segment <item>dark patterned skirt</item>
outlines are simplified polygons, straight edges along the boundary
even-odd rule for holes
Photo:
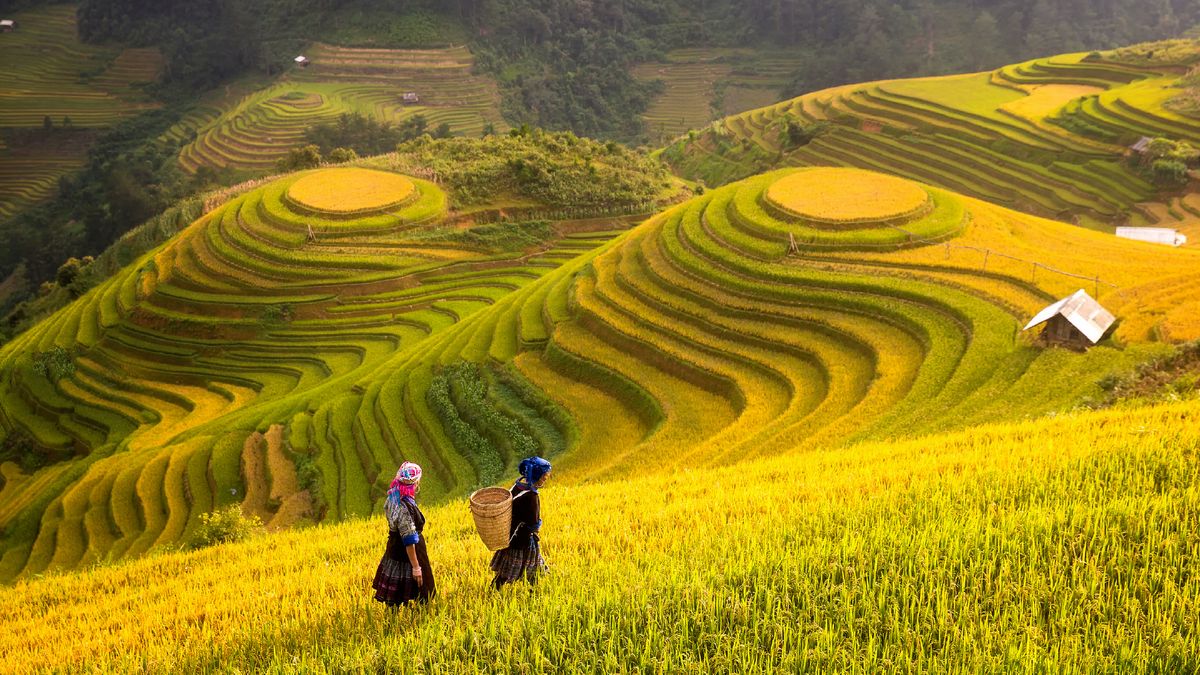
[[[497,587],[520,580],[523,576],[531,584],[536,583],[537,576],[546,570],[546,564],[540,552],[540,547],[537,537],[532,537],[527,547],[511,547],[497,551],[494,555],[490,566],[495,573],[494,583]]]
[[[388,547],[378,566],[372,586],[375,591],[375,599],[390,606],[399,606],[412,601],[425,602],[435,594],[434,576],[429,562],[424,536],[416,545],[417,557],[423,572],[423,585],[419,587],[413,575],[413,569],[399,537],[389,536]]]

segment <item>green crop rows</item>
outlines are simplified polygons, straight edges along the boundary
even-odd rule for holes
[[[306,54],[312,60],[309,68],[295,69],[275,84],[246,95],[214,116],[210,107],[200,109],[170,132],[171,137],[184,138],[195,132],[197,137],[182,149],[180,159],[183,168],[194,172],[199,166],[265,169],[302,142],[305,130],[312,125],[332,121],[342,114],[356,112],[394,123],[418,115],[424,116],[431,130],[444,123],[449,125],[453,134],[477,136],[489,124],[502,131],[505,126],[499,114],[499,94],[493,81],[471,73],[474,59],[466,48],[431,50],[401,50],[361,49],[318,45]],[[410,91],[420,96],[420,103],[404,104],[401,97]]]
[[[531,250],[503,253],[422,244],[421,231],[444,216],[447,197],[432,183],[416,180],[418,195],[397,210],[326,221],[293,211],[286,190],[304,173],[281,179],[232,200],[0,352],[5,435],[27,437],[59,462],[29,475],[9,464],[0,498],[0,522],[17,536],[0,569],[6,578],[128,555],[186,539],[200,512],[234,502],[280,527],[299,519],[343,519],[375,512],[395,463],[407,458],[426,465],[426,498],[459,494],[494,477],[530,447],[550,454],[569,447],[562,469],[582,478],[634,466],[681,467],[869,438],[914,434],[1059,410],[1094,390],[1094,375],[1126,368],[1148,350],[1098,348],[1084,355],[1040,351],[1015,337],[1024,311],[1052,296],[1002,271],[987,274],[888,257],[955,239],[972,219],[966,204],[955,194],[927,187],[932,206],[898,226],[865,222],[828,229],[777,218],[765,207],[764,191],[787,170],[724,187],[673,208],[629,231],[611,230],[555,235]],[[74,372],[54,381],[33,371],[31,356],[57,346],[73,354]],[[320,480],[300,485],[273,476],[293,462]],[[1064,383],[1046,392],[1043,383],[1058,374]],[[266,451],[254,432],[269,432]]]
[[[910,178],[1036,214],[1075,219],[1082,224],[1105,230],[1117,224],[1153,224],[1163,220],[1152,204],[1165,198],[1123,160],[1127,147],[1142,135],[1200,142],[1200,122],[1166,107],[1181,73],[1176,64],[1131,64],[1077,54],[1034,61],[1003,68],[991,74],[883,82],[836,88],[729,117],[666,149],[663,156],[681,173],[716,185],[783,165],[861,167]],[[811,142],[795,146],[787,136],[787,125],[828,124]],[[1067,128],[1094,129],[1095,136],[1080,136]],[[1075,126],[1056,122],[1066,118]]]
[[[123,49],[79,43],[76,33],[75,5],[55,5],[13,14],[18,26],[16,32],[0,34],[0,122],[0,219],[47,198],[56,190],[58,178],[83,165],[87,147],[79,142],[61,142],[52,130],[36,144],[4,142],[4,129],[40,129],[48,117],[55,130],[69,124],[75,134],[84,129],[104,128],[138,112],[155,106],[140,87],[156,80],[164,62],[157,49]]]
[[[407,431],[407,419],[433,420],[420,381],[405,383],[403,393],[354,385],[403,353],[494,305],[565,263],[615,238],[612,221],[596,220],[601,230],[562,234],[547,226],[531,248],[493,252],[447,235],[434,247],[423,241],[424,232],[446,217],[448,196],[432,183],[415,179],[416,193],[401,205],[366,214],[315,216],[297,211],[286,195],[290,185],[306,174],[296,174],[233,199],[4,349],[0,356],[1,438],[24,437],[57,464],[30,474],[8,463],[0,490],[0,519],[13,537],[0,563],[3,578],[142,553],[156,546],[187,540],[201,513],[234,502],[281,527],[298,519],[343,518],[371,514],[386,485],[386,473],[401,457],[426,457],[434,475],[428,489],[443,494],[468,477],[470,465]],[[515,414],[534,432],[561,445],[565,433],[538,421],[535,409],[554,416],[555,404],[537,397],[518,374],[488,375],[503,391],[489,420]],[[32,356],[56,348],[69,350],[72,371],[55,380],[34,370]],[[279,483],[280,462],[310,463],[320,474],[320,484]],[[287,424],[288,449],[269,433],[266,451],[251,443],[255,431],[265,431]]]

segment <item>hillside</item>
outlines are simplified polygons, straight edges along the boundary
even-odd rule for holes
[[[432,182],[377,170],[341,168],[293,175],[238,196],[0,350],[3,450],[0,526],[4,528],[3,575],[131,554],[183,538],[200,514],[222,504],[245,501],[278,527],[302,516],[338,518],[368,514],[379,495],[382,468],[393,464],[407,445],[388,428],[403,419],[354,419],[365,393],[355,383],[392,357],[611,238],[625,223],[605,215],[652,210],[655,198],[672,199],[673,185],[634,154],[563,134],[481,141],[418,141],[409,152],[364,163],[385,169],[426,155],[425,166],[440,166],[433,158],[468,152],[443,179],[464,187],[449,195]],[[511,176],[506,153],[561,158],[548,185],[534,176]],[[254,430],[288,423],[286,441],[259,447]],[[485,175],[493,206],[472,203],[489,193],[477,185]],[[49,517],[62,538],[39,525]],[[269,478],[269,494],[252,483]],[[106,496],[86,497],[98,485]],[[36,534],[44,544],[31,549]]]
[[[657,147],[692,129],[703,127],[717,118],[773,104],[781,98],[780,93],[790,85],[793,74],[804,62],[804,53],[785,49],[691,48],[674,50],[666,54],[663,61],[638,64],[633,70],[634,76],[643,81],[662,82],[663,89],[652,101],[642,117],[646,134]]]
[[[503,132],[507,127],[500,116],[500,102],[495,83],[487,77],[472,74],[475,59],[466,48],[413,50],[349,48],[318,44],[305,52],[312,65],[294,68],[278,80],[235,101],[218,95],[172,129],[171,136],[185,140],[195,137],[180,150],[180,165],[190,173],[200,167],[268,170],[291,149],[303,144],[305,131],[314,125],[335,120],[339,115],[356,112],[382,121],[399,122],[419,115],[425,118],[431,131],[445,123],[452,134],[478,136],[486,127]],[[421,100],[414,104],[405,104],[401,97],[411,91]]]
[[[1194,672],[1200,665],[1192,618],[1200,611],[1200,560],[1195,523],[1200,511],[1196,401],[1160,407],[1071,415],[896,443],[873,443],[694,470],[659,472],[637,466],[623,481],[549,486],[543,490],[544,544],[552,572],[532,593],[519,589],[497,595],[485,589],[487,556],[461,501],[427,509],[430,548],[440,596],[431,607],[391,616],[369,597],[370,576],[383,550],[386,526],[381,518],[272,535],[192,553],[172,553],[68,575],[53,575],[0,589],[0,656],[5,668],[23,672],[195,672],[217,670],[304,672],[388,670],[403,662],[429,672],[781,672],[977,671]]]
[[[75,5],[54,5],[15,13],[11,18],[20,26],[16,32],[0,34],[0,125],[0,221],[53,195],[60,177],[82,166],[95,129],[106,128],[123,119],[157,106],[141,89],[158,78],[163,62],[157,50],[81,44],[76,34]],[[43,129],[48,118],[53,128]]]
[[[925,182],[1027,212],[1067,219],[1100,229],[1126,224],[1179,226],[1185,233],[1200,234],[1200,196],[1176,183],[1155,184],[1155,176],[1135,168],[1128,149],[1143,136],[1190,143],[1200,142],[1200,118],[1169,101],[1184,95],[1188,71],[1200,58],[1195,41],[1177,41],[1103,52],[1074,54],[1039,59],[980,74],[879,82],[833,88],[726,118],[669,146],[662,155],[682,175],[717,185],[781,166],[848,166],[877,170]]]
[[[142,553],[186,538],[204,511],[235,502],[278,528],[306,518],[333,520],[374,512],[394,463],[408,457],[426,465],[426,498],[453,496],[499,479],[520,453],[557,454],[564,481],[627,475],[645,470],[707,466],[805,448],[832,448],[857,439],[891,438],[1066,411],[1103,395],[1098,383],[1166,351],[1148,339],[1195,340],[1197,252],[1141,244],[1029,217],[922,185],[867,172],[832,175],[825,169],[770,174],[706,193],[619,235],[609,223],[461,230],[463,222],[487,222],[487,211],[446,218],[447,195],[433,183],[392,173],[333,169],[287,176],[239,196],[0,351],[5,447],[17,456],[3,466],[0,523],[7,529],[2,573],[9,577]],[[1037,347],[1016,331],[1034,310],[1081,285],[1093,285],[1122,321],[1112,340],[1085,353]],[[622,176],[594,143],[593,186],[614,195]],[[854,185],[886,198],[864,202]],[[1070,261],[1053,257],[1064,246],[1074,251]]]

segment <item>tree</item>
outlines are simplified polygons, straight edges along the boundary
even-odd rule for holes
[[[277,162],[276,167],[280,172],[289,172],[318,167],[322,162],[320,148],[313,143],[305,146],[293,149],[283,158]]]
[[[343,163],[358,159],[359,155],[352,149],[343,147],[338,147],[330,151],[328,155],[328,162],[338,164]]]
[[[50,131],[53,127],[53,121],[49,115],[45,115],[43,119],[43,130]]]

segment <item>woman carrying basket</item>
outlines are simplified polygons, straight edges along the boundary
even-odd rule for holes
[[[385,509],[389,530],[386,552],[380,562],[374,580],[375,599],[394,608],[413,600],[424,603],[435,593],[435,585],[423,534],[425,519],[415,502],[415,495],[418,491],[422,472],[421,467],[411,462],[405,462],[399,469],[388,491]]]
[[[552,468],[550,463],[540,457],[530,457],[521,461],[518,467],[520,477],[511,489],[512,499],[512,522],[508,547],[495,552],[490,567],[495,573],[493,584],[496,589],[525,577],[530,584],[535,583],[538,575],[547,568],[541,554],[538,534],[541,523],[538,489],[544,485]]]

